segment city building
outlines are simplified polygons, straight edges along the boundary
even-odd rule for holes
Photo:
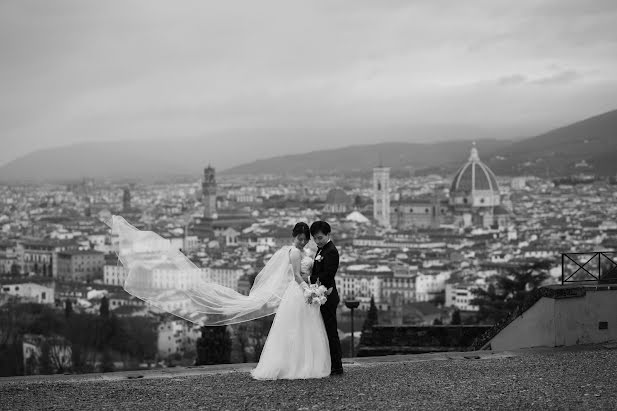
[[[16,243],[11,241],[12,242],[0,242],[0,275],[18,275],[21,271],[21,267]]]
[[[122,286],[126,279],[127,274],[126,270],[122,264],[105,264],[103,268],[103,284],[108,285]]]
[[[444,307],[455,307],[462,311],[478,311],[479,307],[471,303],[474,298],[476,298],[472,291],[473,288],[477,288],[478,286],[471,284],[451,284],[447,283],[445,289],[445,300]]]
[[[421,302],[426,302],[431,301],[439,294],[445,290],[446,282],[450,277],[451,272],[445,271],[441,271],[436,273],[420,273],[416,276],[415,283],[415,287],[416,301]]]
[[[37,241],[33,240],[22,240],[17,243],[16,251],[20,258],[20,264],[21,272],[25,274],[32,273],[44,276],[52,277],[53,265],[53,256],[56,249],[56,245],[49,241],[41,240]]]
[[[53,287],[43,285],[30,282],[10,283],[3,282],[1,289],[2,293],[18,297],[24,301],[42,304],[55,304],[55,291]]]
[[[165,359],[175,355],[185,355],[186,353],[195,351],[196,343],[197,339],[201,337],[200,327],[181,320],[169,320],[162,323],[158,326],[157,348],[158,354],[160,359]]]
[[[54,278],[76,281],[89,281],[103,278],[103,269],[105,265],[105,254],[95,250],[77,250],[75,251],[64,251],[56,253],[57,257],[54,261]]]

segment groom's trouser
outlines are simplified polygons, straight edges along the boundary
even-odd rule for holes
[[[337,370],[342,369],[342,352],[338,332],[336,313],[336,309],[338,304],[331,306],[327,304],[323,304],[320,308],[326,331],[329,343],[331,362],[331,370]]]

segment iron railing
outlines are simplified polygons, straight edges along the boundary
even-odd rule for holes
[[[562,284],[571,283],[587,283],[591,282],[606,283],[617,283],[617,251],[603,251],[601,252],[571,253],[562,253]]]

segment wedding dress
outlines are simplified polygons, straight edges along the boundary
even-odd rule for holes
[[[216,283],[204,270],[198,267],[166,239],[151,231],[141,231],[119,216],[113,216],[107,223],[111,227],[112,237],[118,248],[118,257],[126,272],[123,288],[130,294],[145,301],[152,306],[201,326],[229,325],[249,321],[277,313],[257,367],[252,373],[255,379],[274,379],[319,378],[329,375],[331,366],[329,345],[319,306],[306,304],[302,287],[295,281],[290,256],[293,246],[283,247],[274,253],[256,277],[248,295],[244,295],[233,289]],[[308,277],[311,272],[313,259],[305,254],[300,263],[300,272]]]
[[[321,378],[329,376],[331,369],[330,353],[328,340],[319,306],[306,303],[302,286],[293,280],[287,288],[280,304],[262,352],[258,365],[251,373],[253,378],[261,380],[286,379],[298,379]],[[301,261],[301,269],[302,275],[310,275],[313,259],[308,256],[304,256]]]

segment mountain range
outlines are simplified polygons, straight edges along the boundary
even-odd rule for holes
[[[361,144],[331,149],[321,149],[311,142],[325,133],[335,142],[341,130],[250,130],[222,133],[200,138],[172,140],[134,140],[112,143],[87,143],[36,151],[6,164],[0,168],[0,183],[74,181],[87,177],[120,180],[190,178],[198,178],[202,169],[212,160],[219,173],[230,174],[285,174],[296,175],[356,173],[369,174],[373,167],[380,164],[393,168],[393,174],[452,172],[468,158],[474,130],[461,128],[461,133],[448,132],[460,138],[453,141],[438,140],[432,143],[386,142],[377,144]],[[475,135],[485,136],[475,141],[481,158],[499,175],[533,174],[554,176],[590,172],[602,175],[616,175],[617,168],[617,109],[529,138],[512,140],[492,139],[479,132]],[[345,130],[345,134],[356,133],[359,141],[376,141],[376,134],[387,140],[406,141],[413,131],[403,128],[393,128],[389,130]],[[290,142],[280,150],[293,154],[273,156],[270,148],[281,141]]]
[[[535,175],[551,177],[584,173],[591,173],[603,176],[617,175],[617,109],[529,138],[514,140],[496,140],[484,139],[475,141],[481,160],[488,164],[497,175]],[[392,168],[394,173],[413,172],[417,174],[438,173],[452,173],[465,162],[469,156],[472,140],[458,140],[425,144],[403,143],[388,143],[348,147],[342,149],[312,152],[300,155],[274,157],[266,160],[260,160],[228,169],[225,173],[242,174],[272,174],[283,173],[298,174],[315,173],[321,170],[336,173],[360,172],[367,174],[379,163]]]

